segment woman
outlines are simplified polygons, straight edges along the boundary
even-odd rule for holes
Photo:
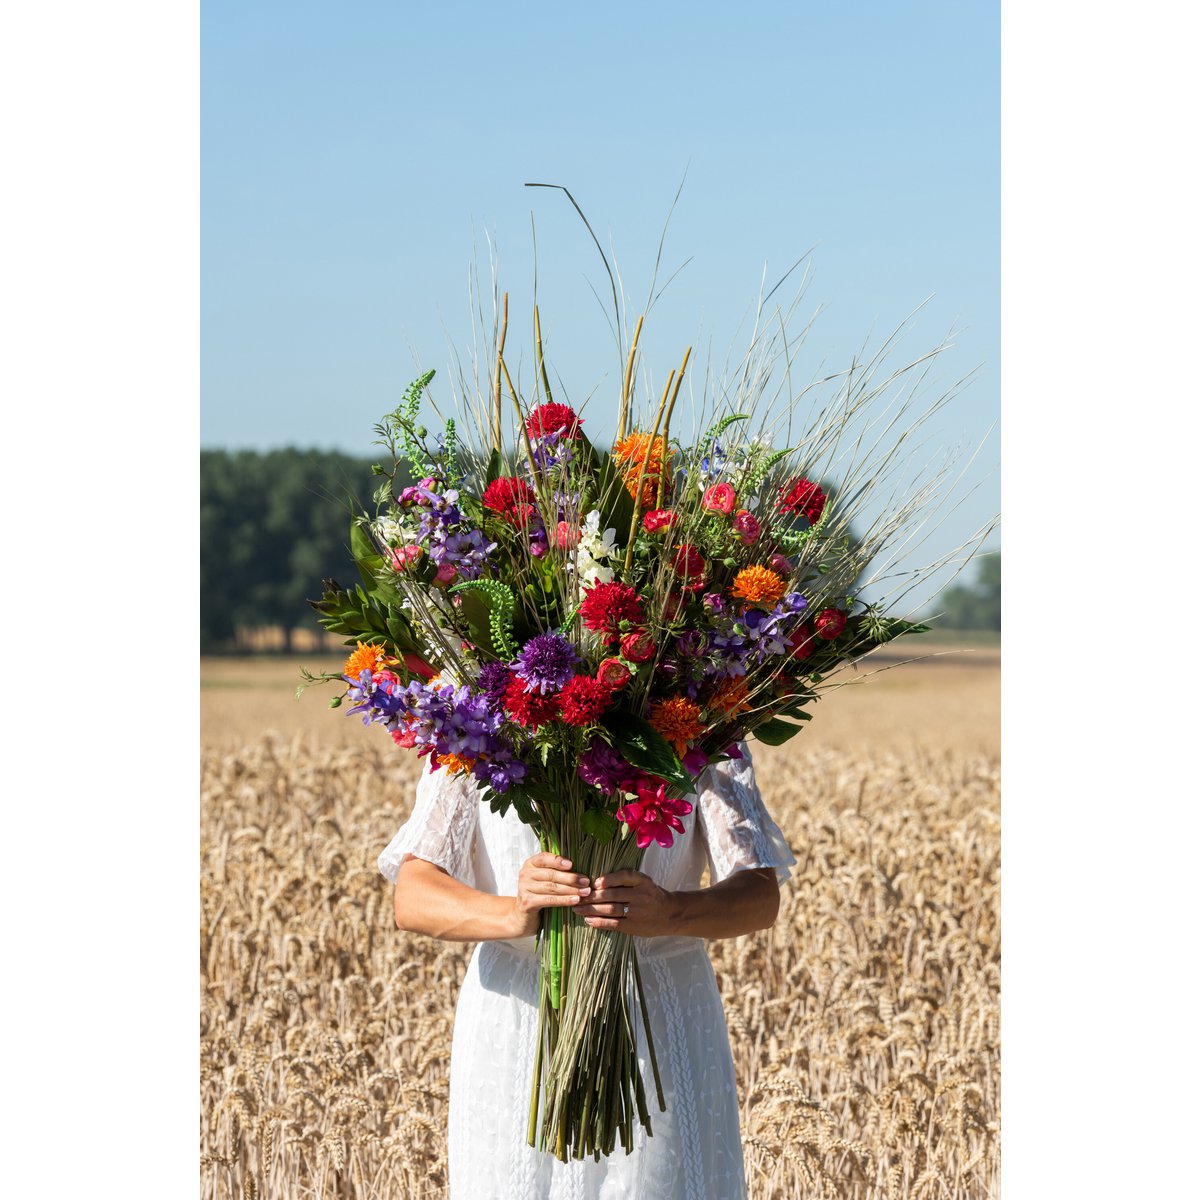
[[[471,778],[427,771],[418,783],[415,811],[378,860],[381,872],[394,882],[397,927],[447,940],[478,942],[460,992],[452,1046],[449,1129],[449,1167],[451,1200],[733,1200],[746,1195],[734,1071],[719,992],[702,938],[733,937],[771,926],[779,908],[778,886],[796,860],[763,805],[744,742],[740,757],[712,767],[700,778],[683,834],[667,849],[651,843],[640,872],[622,871],[592,880],[579,876],[565,858],[539,853],[535,837],[512,813],[502,818],[480,803]],[[635,936],[667,1109],[650,1104],[653,1137],[637,1124],[633,1153],[566,1163],[527,1145],[526,1135],[537,1022],[538,980],[535,937],[541,908],[567,906],[585,923]],[[706,864],[711,886],[699,887]],[[643,1044],[640,1064],[649,1071]]]

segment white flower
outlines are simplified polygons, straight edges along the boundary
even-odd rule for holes
[[[593,560],[610,557],[616,553],[615,539],[616,529],[610,528],[600,531],[600,515],[598,510],[592,510],[587,515],[581,527],[580,550]]]

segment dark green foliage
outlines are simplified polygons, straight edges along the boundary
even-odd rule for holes
[[[323,577],[354,578],[357,571],[347,543],[352,504],[363,508],[376,487],[369,459],[316,450],[283,449],[269,452],[201,450],[201,647],[204,652],[232,648],[235,629],[279,626],[288,631],[298,627],[311,627],[312,614],[306,603]]]

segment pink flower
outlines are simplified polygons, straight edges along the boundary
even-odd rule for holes
[[[712,485],[705,490],[702,501],[704,508],[727,515],[733,512],[736,500],[735,490],[731,484],[725,482]]]
[[[756,517],[747,510],[743,509],[738,511],[733,520],[733,530],[743,543],[750,545],[757,541],[760,535],[760,525]]]
[[[449,562],[443,562],[438,568],[434,577],[433,584],[444,586],[452,582],[458,575],[458,568]]]
[[[565,521],[559,521],[556,530],[556,541],[559,548],[564,550],[572,548],[580,542],[581,532],[579,527]]]
[[[398,572],[402,572],[417,564],[423,556],[424,552],[421,546],[413,544],[408,544],[391,550],[391,559],[394,569]]]
[[[668,509],[655,509],[643,514],[643,527],[647,533],[653,535],[668,529],[674,525],[677,519],[676,513]]]
[[[638,848],[646,848],[652,840],[664,847],[671,846],[674,839],[673,832],[684,833],[684,826],[679,818],[691,812],[693,807],[689,801],[667,797],[666,782],[658,778],[642,774],[636,784],[638,800],[622,806],[616,813],[618,820],[625,822],[634,834]]]
[[[781,553],[776,552],[771,555],[768,561],[768,566],[773,570],[782,575],[789,575],[793,569],[793,565],[790,559]]]

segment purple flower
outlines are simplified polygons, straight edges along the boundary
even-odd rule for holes
[[[514,757],[512,752],[507,746],[498,748],[489,758],[477,761],[472,770],[473,775],[479,782],[489,785],[497,793],[505,793],[513,783],[521,783],[527,772],[526,765]]]
[[[619,791],[631,790],[635,771],[618,752],[598,737],[593,737],[590,747],[581,754],[577,768],[579,776],[588,784],[611,796]]]
[[[559,634],[550,633],[535,636],[528,641],[522,649],[514,665],[516,675],[524,681],[526,691],[537,691],[543,694],[560,690],[573,676],[581,660],[579,653],[571,642]]]
[[[509,668],[504,662],[494,661],[486,664],[481,670],[476,684],[493,710],[499,712],[503,710],[504,695],[510,675]]]

